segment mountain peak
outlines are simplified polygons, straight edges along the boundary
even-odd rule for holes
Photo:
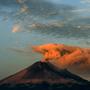
[[[20,85],[25,85],[29,84],[30,85],[34,85],[46,83],[49,85],[56,85],[56,84],[60,85],[64,84],[62,85],[75,85],[73,84],[77,85],[76,84],[80,85],[84,85],[88,84],[88,81],[85,80],[81,78],[80,77],[73,74],[67,70],[65,69],[59,69],[54,66],[51,64],[47,62],[37,62],[33,64],[29,67],[19,72],[4,79],[0,81],[0,86],[7,85],[8,85],[8,84],[12,86],[13,84],[13,86]]]

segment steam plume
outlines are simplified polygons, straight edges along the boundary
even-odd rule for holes
[[[82,48],[73,46],[69,46],[62,44],[43,44],[45,45],[33,46],[34,51],[38,52],[42,54],[43,54],[44,57],[43,58],[41,61],[45,62],[48,61],[56,65],[57,67],[62,68],[67,68],[74,65],[78,65],[82,67],[87,67],[85,68],[90,69],[90,49],[88,48]]]

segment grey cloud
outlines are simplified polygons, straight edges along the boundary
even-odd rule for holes
[[[23,24],[21,25],[23,30],[26,31],[39,32],[37,33],[52,35],[57,38],[63,37],[67,37],[70,38],[68,37],[81,38],[87,38],[89,37],[88,33],[90,33],[90,31],[87,25],[87,28],[85,25],[90,23],[89,17],[88,19],[85,19],[78,17],[77,12],[71,12],[78,9],[75,8],[75,7],[67,5],[60,4],[58,5],[50,2],[46,0],[17,0],[18,1],[20,2],[18,3],[17,4],[16,0],[11,0],[13,1],[9,0],[5,1],[6,0],[1,0],[0,2],[1,2],[0,4],[6,6],[11,7],[13,7],[9,9],[12,11],[9,12],[9,11],[5,9],[6,10],[1,9],[0,14],[5,15],[7,15],[8,12],[9,14],[8,16],[14,21],[14,24]],[[16,9],[15,9],[18,5],[20,7]],[[36,27],[32,27],[32,25],[36,25]],[[87,32],[85,31],[86,29],[87,31]]]

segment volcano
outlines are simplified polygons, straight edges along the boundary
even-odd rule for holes
[[[68,89],[74,90],[78,89],[79,90],[90,90],[90,83],[86,80],[85,80],[78,76],[73,74],[67,70],[65,69],[59,69],[54,66],[51,64],[47,62],[37,62],[35,63],[29,67],[19,72],[4,79],[0,81],[0,90],[6,89],[7,90],[13,90],[11,89],[18,90],[42,90],[40,89],[45,90],[61,90],[59,89],[66,90],[70,90]]]

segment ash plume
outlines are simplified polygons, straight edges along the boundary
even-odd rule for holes
[[[88,69],[89,71],[90,67],[90,49],[88,48],[84,48],[72,46],[70,46],[62,44],[54,44],[50,43],[52,44],[47,44],[35,46],[33,46],[33,48],[35,52],[39,52],[39,53],[43,54],[43,59],[40,61],[44,62],[48,62],[48,61],[52,63],[58,67],[64,69],[64,68],[68,68],[72,66],[76,66],[74,65],[78,66],[83,69]]]

